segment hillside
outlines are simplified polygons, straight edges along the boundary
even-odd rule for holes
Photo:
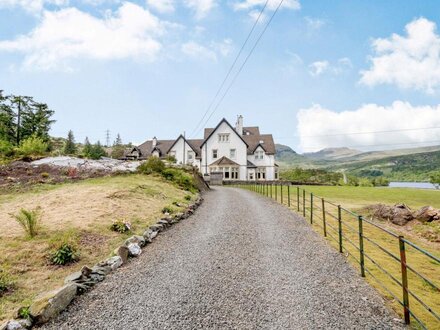
[[[309,166],[311,162],[312,161],[308,159],[302,155],[299,154],[294,151],[291,147],[284,145],[280,144],[276,144],[275,146],[276,148],[276,152],[275,157],[277,164],[278,164],[283,167],[300,166]]]
[[[362,152],[358,150],[345,147],[341,147],[343,148],[326,148],[321,150],[317,152],[305,153],[302,155],[310,159],[319,160],[334,160],[343,158],[352,157],[357,155],[362,154]]]

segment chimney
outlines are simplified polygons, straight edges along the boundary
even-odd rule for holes
[[[237,118],[236,126],[235,128],[238,134],[241,136],[243,135],[243,116],[241,115],[240,114]]]
[[[157,143],[157,138],[155,137],[153,137],[152,142],[152,146],[153,148],[156,147]]]

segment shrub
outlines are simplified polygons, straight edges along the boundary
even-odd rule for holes
[[[188,201],[190,201],[192,197],[190,196],[192,195],[185,195],[184,199]]]
[[[31,319],[31,316],[30,309],[27,305],[26,307],[21,307],[17,312],[17,316],[22,319]]]
[[[40,213],[40,208],[38,208],[31,210],[21,209],[19,213],[14,215],[15,214],[11,214],[11,215],[22,227],[30,238],[33,238],[37,233],[41,214]]]
[[[6,157],[9,157],[13,155],[14,154],[14,150],[13,145],[9,142],[4,140],[0,140],[0,155],[2,155]]]
[[[41,172],[41,177],[44,178],[48,178],[50,176],[49,173],[45,172],[43,172],[42,174]]]
[[[172,214],[174,212],[173,208],[169,206],[165,206],[162,210],[163,215],[164,214],[167,213]]]
[[[170,163],[175,164],[177,162],[176,157],[172,155],[168,155],[166,158],[166,160]]]
[[[165,168],[165,164],[158,157],[152,156],[145,162],[138,167],[138,172],[142,173],[143,174],[162,173],[163,172]]]
[[[167,180],[171,181],[175,183],[180,187],[185,190],[193,192],[197,191],[197,187],[194,180],[193,176],[187,173],[180,169],[176,169],[168,168],[170,169],[166,169],[162,172],[162,176]]]
[[[78,236],[75,232],[71,230],[54,236],[49,243],[50,248],[49,257],[50,262],[55,265],[64,265],[75,262],[79,260],[78,243]]]
[[[14,284],[9,273],[7,273],[5,269],[0,268],[0,297],[5,293],[11,290],[14,286]]]
[[[122,220],[115,220],[110,227],[111,230],[117,232],[121,233],[125,233],[131,230],[131,224]]]
[[[35,136],[32,136],[22,141],[17,149],[17,153],[23,156],[37,156],[42,155],[46,153],[48,149],[48,145],[44,140],[40,138]]]

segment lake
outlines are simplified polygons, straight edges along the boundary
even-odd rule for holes
[[[409,188],[428,189],[435,189],[435,186],[432,184],[428,182],[390,182],[389,187],[394,188]]]

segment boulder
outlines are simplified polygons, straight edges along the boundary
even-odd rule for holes
[[[122,263],[126,263],[128,259],[129,251],[127,246],[120,246],[114,250],[115,255],[120,257],[122,261]]]
[[[43,294],[37,297],[30,307],[29,310],[32,317],[36,324],[42,324],[48,321],[57,315],[67,307],[71,302],[74,298],[77,292],[77,286],[74,284],[68,284],[60,288]]]
[[[142,252],[142,251],[141,247],[137,244],[136,243],[132,243],[128,245],[129,254],[131,257],[135,257],[139,256]]]
[[[81,272],[82,276],[87,277],[89,277],[92,272],[92,269],[87,266],[84,266],[81,268]]]
[[[83,278],[82,272],[80,271],[78,271],[71,274],[66,277],[65,278],[64,283],[67,284],[72,282],[76,282],[82,280]]]
[[[162,219],[158,221],[157,224],[164,226],[164,227],[168,227],[170,225],[169,221],[165,219]]]
[[[145,238],[142,236],[134,235],[136,236],[132,236],[125,241],[125,246],[128,246],[130,244],[135,243],[139,245],[141,247],[145,246],[146,242]]]
[[[174,219],[177,220],[183,219],[184,213],[180,212],[179,212],[174,215]]]
[[[410,208],[403,204],[397,204],[393,206],[390,206],[382,204],[378,204],[367,207],[367,209],[372,213],[373,217],[381,219],[388,220],[393,223],[401,226],[406,225],[410,221],[414,219],[414,215]]]
[[[436,221],[440,220],[440,209],[436,209],[431,206],[425,206],[420,209],[421,210],[416,211],[414,215],[416,219],[422,222],[429,222]]]
[[[156,224],[149,227],[149,228],[154,231],[159,232],[160,232],[164,230],[164,226],[160,224]]]
[[[153,231],[151,235],[151,240],[155,239],[157,237],[158,233],[157,231]]]
[[[143,234],[144,240],[145,238],[146,243],[150,243],[152,242],[152,238],[153,230],[149,229],[147,229]]]
[[[121,266],[122,266],[123,262],[122,258],[119,256],[115,256],[106,260],[106,263],[111,269],[113,271]]]

